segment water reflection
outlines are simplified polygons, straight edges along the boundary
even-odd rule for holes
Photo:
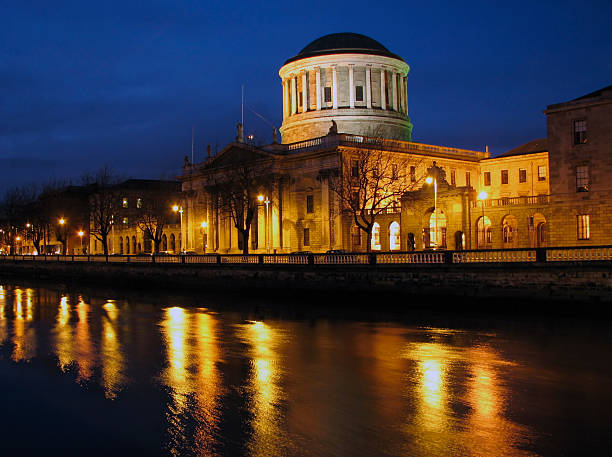
[[[100,356],[101,362],[103,383],[106,396],[111,399],[115,398],[125,381],[124,370],[124,353],[122,350],[117,331],[119,310],[113,300],[108,300],[102,307],[104,312],[101,317],[102,323],[102,331]]]
[[[163,382],[169,387],[172,399],[167,416],[169,426],[167,431],[170,437],[169,449],[172,454],[182,454],[186,445],[191,453],[198,455],[212,455],[220,417],[219,402],[222,393],[221,378],[217,365],[220,361],[221,356],[218,339],[218,323],[215,315],[204,309],[192,311],[177,306],[165,309],[161,326],[167,357],[167,366],[162,375]],[[195,418],[195,426],[191,423]],[[192,441],[192,445],[186,444]]]
[[[110,408],[100,415],[100,436],[110,436],[109,431],[162,442],[162,453],[173,455],[332,456],[337,455],[486,456],[557,455],[568,447],[549,443],[568,433],[575,440],[606,427],[611,376],[601,362],[610,353],[591,344],[570,345],[563,341],[560,362],[550,358],[552,344],[539,345],[528,335],[520,341],[495,333],[409,326],[398,323],[354,322],[339,319],[285,320],[253,319],[247,312],[215,312],[208,308],[187,307],[170,297],[163,304],[105,298],[47,290],[3,285],[0,289],[0,368],[3,375],[19,365],[19,375],[59,377],[78,393],[73,395],[64,383],[45,383],[64,386],[49,393],[64,396],[57,402],[80,406],[95,397],[94,408]],[[36,364],[36,357],[48,357],[60,366]],[[562,384],[561,379],[575,378],[575,385]],[[564,423],[580,425],[580,435]],[[583,455],[567,440],[574,455]],[[6,391],[17,389],[22,385],[12,383]],[[125,417],[108,411],[131,412]],[[576,347],[575,354],[567,355],[568,349]],[[557,416],[566,419],[560,426]]]
[[[246,324],[237,326],[237,336],[249,346],[248,355],[250,359],[250,375],[248,381],[248,391],[250,395],[250,405],[252,436],[248,444],[250,455],[257,456],[271,456],[278,452],[280,447],[287,446],[286,431],[282,425],[282,416],[279,403],[284,399],[283,392],[280,384],[283,373],[280,363],[279,348],[285,340],[278,331],[261,321],[252,321]]]
[[[16,288],[14,292],[13,314],[14,318],[13,329],[13,343],[14,347],[12,355],[13,360],[18,361],[31,358],[35,355],[36,351],[35,329],[31,328],[29,322],[32,318],[32,306],[31,297],[32,291],[29,289],[24,290],[20,288]],[[24,294],[26,303],[26,311],[24,316]]]

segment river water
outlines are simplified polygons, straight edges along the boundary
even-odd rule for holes
[[[27,448],[39,455],[59,455],[336,456],[491,456],[610,455],[612,428],[612,384],[610,323],[585,319],[518,318],[468,319],[455,315],[426,316],[409,311],[390,314],[345,311],[325,313],[323,302],[310,314],[306,303],[294,307],[287,298],[255,302],[234,295],[224,298],[191,297],[45,286],[26,286],[0,281],[0,391],[3,395],[0,428],[0,448]]]

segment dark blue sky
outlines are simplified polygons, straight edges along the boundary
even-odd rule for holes
[[[489,144],[494,155],[546,134],[545,106],[574,98],[612,84],[612,2],[543,1],[485,2],[309,2],[305,4],[273,1],[262,2],[130,1],[96,3],[79,1],[12,2],[3,6],[0,22],[0,190],[15,184],[79,175],[107,164],[127,176],[156,178],[175,176],[191,146],[191,128],[195,126],[196,158],[202,159],[206,143],[220,149],[235,137],[235,125],[240,119],[240,85],[245,83],[246,103],[278,126],[281,122],[281,87],[278,71],[283,62],[319,36],[336,32],[356,32],[370,36],[404,58],[411,67],[408,86],[410,115],[414,125],[414,141],[477,149]],[[271,141],[271,128],[247,110],[244,129],[266,143]]]

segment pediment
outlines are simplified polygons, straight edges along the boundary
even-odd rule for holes
[[[271,158],[274,155],[267,152],[249,145],[238,143],[231,143],[221,151],[207,164],[206,168],[217,168],[234,165]]]

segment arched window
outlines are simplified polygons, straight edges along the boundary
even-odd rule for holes
[[[142,253],[142,248],[141,243],[138,243],[137,246],[137,251],[139,254]]]
[[[132,251],[134,254],[138,252],[137,249],[136,236],[133,236],[132,239]]]
[[[438,209],[432,213],[429,219],[429,247],[434,248],[446,248],[446,217],[440,208],[436,208]]]
[[[389,250],[401,250],[400,237],[400,228],[399,223],[393,221],[389,226]]]
[[[535,213],[534,215],[529,217],[528,222],[529,231],[530,247],[541,247],[546,246],[547,234],[547,223],[546,219],[543,215],[539,213]]]
[[[123,254],[124,247],[123,246],[123,237],[120,237],[119,240],[120,254]]]
[[[172,234],[170,236],[170,250],[174,253],[176,253],[176,245],[175,236],[176,235]]]
[[[502,224],[502,239],[504,248],[516,248],[518,245],[518,222],[516,218],[512,215],[508,215],[503,218]]]
[[[130,255],[130,238],[128,235],[125,240],[126,254]]]
[[[371,245],[371,249],[374,250],[381,250],[380,235],[380,226],[379,224],[375,222],[372,227]]]
[[[491,248],[492,242],[491,225],[491,221],[486,215],[484,218],[482,217],[479,218],[477,224],[477,245],[479,249],[487,249]]]
[[[162,239],[162,251],[167,251],[168,249],[167,238],[166,234],[163,234]]]

